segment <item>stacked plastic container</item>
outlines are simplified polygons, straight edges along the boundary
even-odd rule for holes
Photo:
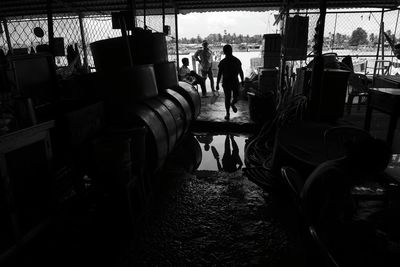
[[[200,114],[200,96],[192,86],[186,83],[178,82],[175,62],[169,62],[168,58],[166,41],[164,33],[154,33],[143,30],[125,38],[120,37],[98,41],[91,44],[91,48],[97,72],[102,82],[99,94],[106,102],[106,113],[109,123],[121,127],[127,127],[144,125],[149,129],[146,138],[146,169],[152,171],[157,171],[163,164],[167,156],[182,139],[184,135],[188,130],[191,122]]]

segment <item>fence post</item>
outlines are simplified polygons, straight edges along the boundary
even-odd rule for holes
[[[384,9],[382,9],[380,25],[379,30],[378,45],[377,49],[376,58],[375,60],[378,60],[379,58],[379,52],[382,38],[383,34],[382,29],[383,19],[384,13]],[[374,77],[375,75],[375,68],[374,70]]]
[[[286,65],[287,35],[287,23],[289,16],[289,6],[285,5],[280,13],[281,17],[280,16],[281,21],[280,25],[281,27],[280,32],[281,30],[281,43],[279,69],[279,78],[278,87],[279,92],[283,92],[283,90],[285,86],[285,75]],[[285,88],[286,91],[289,88]],[[265,55],[265,50],[264,53]]]
[[[48,29],[48,33],[49,45],[51,53],[54,55],[54,34],[53,23],[53,19],[52,0],[47,0],[47,13]]]
[[[13,48],[11,42],[11,40],[8,27],[7,23],[7,19],[3,19],[4,30],[6,37],[8,47],[9,51],[9,54],[13,54]]]
[[[179,8],[175,7],[175,31],[176,47],[176,53],[177,69],[179,70],[180,65],[179,62],[179,52],[178,35],[178,9]]]
[[[89,70],[87,48],[86,42],[85,33],[83,22],[84,15],[81,13],[79,13],[78,16],[79,24],[80,28],[81,40],[82,44],[83,56],[84,66],[85,70]]]
[[[128,22],[129,23],[131,23],[131,25],[127,25],[127,28],[130,29],[131,29],[131,33],[132,35],[136,26],[136,0],[128,0],[128,9],[129,17],[132,17],[132,21],[130,18]]]
[[[162,27],[164,33],[165,19],[165,0],[162,0]]]

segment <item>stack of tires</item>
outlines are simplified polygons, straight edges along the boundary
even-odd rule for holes
[[[198,93],[190,84],[178,82],[175,62],[169,62],[168,58],[166,41],[164,33],[154,33],[144,30],[126,38],[120,37],[98,41],[91,44],[91,48],[98,76],[101,81],[101,85],[97,93],[99,97],[105,100],[106,106],[106,115],[109,124],[118,127],[130,127],[143,126],[147,127],[146,144],[146,171],[155,172],[161,168],[167,156],[182,139],[189,128],[191,121],[196,119],[200,112],[200,97]]]

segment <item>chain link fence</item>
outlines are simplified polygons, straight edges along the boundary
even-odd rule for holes
[[[11,44],[13,48],[14,54],[23,53],[32,53],[36,52],[36,46],[43,44],[48,44],[48,34],[46,34],[48,27],[47,16],[29,18],[13,17],[7,18],[6,23],[9,33]],[[87,50],[87,58],[89,67],[94,70],[94,63],[90,48],[90,43],[100,40],[112,38],[121,36],[121,31],[118,29],[112,29],[112,22],[110,14],[94,15],[83,16],[82,20],[83,28]],[[66,55],[68,46],[77,48],[83,60],[84,54],[82,42],[82,38],[79,19],[79,15],[67,14],[58,14],[53,17],[54,38],[60,37],[63,38],[64,46],[64,54]],[[170,34],[166,36],[169,56],[169,61],[176,61],[175,24],[175,15],[165,15],[165,24],[170,26]],[[143,27],[146,21],[146,27],[154,32],[163,32],[163,20],[161,15],[152,15],[147,17],[138,16],[136,20],[137,27]],[[4,29],[0,35],[0,47],[6,54],[8,51],[7,40]],[[56,56],[56,62],[57,66],[67,66],[68,64],[66,56],[60,56]],[[37,37],[33,32],[36,27],[43,29],[45,33],[42,38]]]
[[[326,18],[323,53],[334,52],[340,57],[351,55],[357,59],[367,60],[376,57],[382,12],[376,9],[363,11],[357,10],[328,10]],[[45,15],[34,17],[7,17],[7,25],[11,44],[16,53],[34,52],[36,45],[48,43],[47,33],[42,38],[36,37],[32,30],[36,27],[40,27],[46,32],[48,27],[47,19]],[[94,68],[93,60],[90,49],[90,43],[103,39],[121,36],[120,30],[112,29],[111,15],[106,13],[95,15],[85,15],[82,20],[85,37],[87,45],[88,63],[90,67]],[[63,38],[65,51],[70,45],[77,46],[82,59],[84,55],[81,36],[79,17],[75,14],[56,14],[53,19],[54,27],[54,36]],[[399,10],[384,12],[383,20],[384,24],[384,31],[395,41],[400,40],[400,31],[397,27],[399,16]],[[309,17],[308,52],[311,56],[315,29],[319,16],[318,10],[302,10],[290,13],[291,17],[296,14]],[[176,48],[175,15],[165,15],[165,24],[170,26],[170,33],[167,37],[168,52],[170,61],[177,61]],[[153,31],[163,32],[163,20],[161,15],[151,15],[144,17],[142,15],[137,17],[136,24],[139,28],[145,26]],[[7,54],[8,48],[5,32],[3,28],[0,32],[0,46]],[[64,66],[68,64],[65,56],[60,56],[55,58],[58,66]],[[384,50],[384,56],[392,58],[392,52],[389,45],[385,41]]]
[[[324,38],[323,53],[335,53],[340,57],[350,55],[356,58],[376,58],[379,39],[380,26],[382,10],[374,10],[349,10],[327,11],[325,22]],[[400,40],[400,31],[397,27],[399,16],[399,10],[385,11],[383,15],[384,30],[395,42]],[[305,11],[291,12],[290,15],[293,16],[297,14],[301,16],[309,16],[308,53],[311,55],[314,42],[315,29],[319,16],[318,10]],[[393,54],[387,41],[385,40],[384,51],[385,56],[392,58]],[[379,54],[381,57],[382,51],[381,46]]]

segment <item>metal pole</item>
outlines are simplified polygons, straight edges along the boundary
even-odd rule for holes
[[[378,45],[377,50],[376,59],[377,61],[379,57],[379,53],[381,41],[383,34],[382,28],[383,20],[383,10],[385,9],[382,9],[381,18],[380,25],[380,29],[378,39]],[[375,74],[375,69],[374,71],[374,76]]]
[[[86,42],[84,27],[83,21],[84,15],[81,13],[79,13],[78,16],[80,29],[81,37],[82,48],[83,52],[84,67],[87,71],[88,69],[88,58]]]
[[[143,9],[144,23],[144,29],[147,29],[146,22],[146,0],[144,0],[143,3]]]
[[[289,88],[286,88],[285,83],[286,60],[286,52],[287,46],[286,48],[287,42],[287,25],[289,13],[289,10],[287,6],[286,7],[285,5],[284,10],[281,14],[282,14],[281,21],[282,21],[281,26],[281,37],[282,35],[281,41],[280,65],[279,71],[280,70],[279,90],[282,92],[285,87],[286,91]]]
[[[13,48],[11,42],[11,40],[8,27],[7,22],[7,20],[5,19],[3,19],[4,30],[6,37],[8,48],[9,50],[9,54],[13,54]]]
[[[178,35],[178,10],[176,6],[175,9],[175,32],[176,48],[176,56],[177,64],[177,68],[178,70],[180,65],[179,60],[179,52]]]
[[[382,22],[382,35],[381,33],[382,41],[381,39],[382,45],[381,43],[382,47],[382,51],[381,52],[382,56],[382,60],[384,60],[384,44],[385,40],[384,29],[384,22]]]
[[[133,30],[136,26],[136,1],[134,0],[128,0],[128,12],[130,17],[132,17],[132,20],[128,20],[131,25],[128,26],[128,29],[131,28],[133,33]]]
[[[53,55],[54,52],[54,34],[53,23],[52,4],[53,1],[51,0],[47,0],[47,11],[48,29],[48,34],[49,44],[50,50]]]
[[[162,0],[162,20],[163,30],[164,32],[165,20],[165,0]]]
[[[131,52],[129,38],[127,34],[127,30],[125,18],[122,14],[120,17],[119,15],[119,20],[121,27],[121,34],[124,41],[125,49],[126,55],[127,53],[129,63],[129,67],[133,67],[134,63],[133,65],[132,53]]]

